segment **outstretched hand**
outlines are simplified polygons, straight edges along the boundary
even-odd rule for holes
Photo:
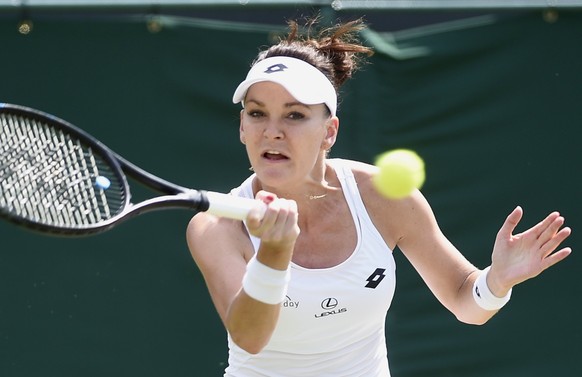
[[[543,220],[529,229],[519,234],[513,234],[523,215],[522,207],[518,207],[510,213],[497,235],[493,251],[491,269],[488,276],[487,283],[493,294],[502,298],[513,286],[538,275],[545,270],[566,258],[573,251],[568,246],[557,250],[565,239],[571,234],[571,228],[563,227],[565,220],[558,212],[552,212]]]

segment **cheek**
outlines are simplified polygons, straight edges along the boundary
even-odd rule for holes
[[[298,148],[301,148],[304,152],[304,154],[309,160],[318,158],[322,151],[327,150],[325,147],[325,142],[322,136],[319,134],[315,135],[315,134],[308,138],[303,138],[300,142],[296,144]]]
[[[242,130],[240,133],[240,139],[242,143],[248,146],[257,143],[257,140],[260,140],[259,134],[255,128],[251,127],[246,127],[243,132]]]
[[[261,139],[258,134],[251,128],[247,128],[243,131],[241,131],[240,136],[241,143],[245,146],[245,149],[248,155],[252,158],[252,156],[256,154],[261,144]]]
[[[239,128],[239,137],[240,141],[244,144],[248,144],[252,142],[252,140],[254,140],[256,132],[256,128],[251,125],[247,124],[249,123],[243,123],[241,120],[241,124]]]

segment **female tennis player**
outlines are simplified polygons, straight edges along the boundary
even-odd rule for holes
[[[418,190],[405,199],[393,200],[383,197],[373,188],[372,180],[377,168],[365,163],[327,157],[338,136],[337,91],[372,51],[357,41],[358,33],[365,25],[359,20],[334,26],[314,36],[299,34],[297,24],[292,22],[287,38],[259,53],[245,80],[236,89],[233,100],[242,104],[239,132],[254,173],[233,191],[233,195],[258,199],[267,205],[263,218],[258,210],[253,210],[244,222],[220,218],[204,213],[194,216],[186,232],[191,252],[205,279],[212,299],[228,333],[229,357],[225,377],[281,376],[366,376],[385,377],[390,376],[385,339],[385,320],[395,289],[395,263],[392,254],[396,247],[405,255],[440,302],[461,321],[470,324],[484,324],[509,301],[513,286],[535,276],[568,256],[572,249],[560,246],[571,232],[558,212],[551,213],[536,225],[520,234],[512,234],[523,215],[519,206],[509,214],[499,231],[492,252],[492,265],[484,270],[477,269],[443,235],[428,203]]]

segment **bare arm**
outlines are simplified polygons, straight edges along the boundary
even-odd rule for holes
[[[419,273],[427,285],[440,302],[454,314],[460,321],[473,324],[483,324],[495,315],[496,311],[483,309],[477,305],[473,297],[473,286],[481,271],[469,262],[445,236],[440,229],[431,208],[421,193],[417,191],[410,197],[403,200],[393,201],[383,198],[374,190],[369,181],[374,172],[373,168],[360,168],[359,185],[374,221],[391,247],[398,246]],[[506,219],[497,236],[492,254],[492,264],[487,279],[487,286],[496,297],[503,297],[513,286],[533,277],[567,257],[572,252],[570,248],[560,248],[561,243],[570,235],[570,228],[562,228],[565,220],[556,212],[552,213],[535,226],[519,234],[512,234],[522,217],[522,210],[518,206]]]
[[[440,229],[429,205],[420,193],[416,192],[411,198],[402,201],[403,211],[407,212],[397,244],[400,249],[415,268],[438,300],[462,322],[473,324],[482,324],[488,321],[496,312],[482,310],[473,299],[472,291],[473,285],[478,276],[480,271],[464,257],[461,253],[444,235]]]
[[[187,229],[187,240],[192,255],[203,275],[212,299],[220,317],[233,340],[242,348],[251,353],[257,353],[267,344],[278,320],[280,305],[265,304],[250,297],[242,288],[242,282],[248,262],[254,253],[253,247],[241,222],[218,218],[204,213],[194,216]],[[247,224],[252,233],[263,240],[256,257],[261,263],[274,269],[285,270],[290,262],[295,240],[298,234],[296,205],[288,201],[267,199],[265,201],[269,207],[262,221],[254,214],[248,215]]]

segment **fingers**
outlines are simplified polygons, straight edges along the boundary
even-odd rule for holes
[[[261,190],[255,197],[267,205],[266,210],[262,219],[249,216],[247,219],[247,226],[252,235],[261,238],[262,243],[282,243],[287,244],[295,241],[299,233],[297,205],[295,201],[279,198],[275,195]]]
[[[562,228],[566,220],[557,212],[552,212],[544,219],[527,231],[523,233],[523,236],[529,238],[534,244],[538,245],[542,258],[544,258],[550,254],[570,235],[571,231],[569,227]]]
[[[542,262],[542,271],[554,265],[563,260],[568,256],[569,256],[572,250],[568,246],[557,251],[554,251],[571,235],[571,229],[567,227],[562,228],[565,222],[564,218],[558,215],[550,216],[552,217],[556,216],[553,221],[549,224],[539,237],[541,244],[540,250]]]
[[[551,254],[565,239],[569,237],[571,233],[571,229],[569,227],[561,228],[564,224],[564,217],[558,216],[541,234],[538,238],[540,245],[540,251],[542,255],[542,258],[544,258]]]
[[[275,194],[264,191],[262,190],[258,192],[256,196],[256,199],[263,201],[267,205],[274,201],[277,197]]]
[[[531,232],[539,239],[550,237],[564,224],[564,218],[560,216],[559,212],[552,212],[543,220],[531,228]]]
[[[571,248],[559,246],[571,235],[571,228],[564,227],[565,219],[557,212],[552,212],[541,221],[529,229],[518,234],[513,234],[523,215],[522,209],[517,206],[508,216],[498,233],[492,257],[494,262],[501,266],[505,266],[508,275],[513,275],[512,282],[519,282],[529,279],[566,258],[571,252]]]
[[[256,229],[259,233],[263,233],[267,230],[272,228],[277,225],[280,227],[284,227],[293,217],[294,212],[296,212],[294,202],[283,199],[277,199],[269,203],[263,219],[260,224]]]
[[[566,247],[550,255],[543,259],[542,264],[542,271],[547,269],[552,266],[563,260],[570,255],[572,251],[570,247]]]
[[[256,199],[262,202],[257,204],[248,214],[246,220],[247,224],[250,228],[254,228],[259,227],[264,217],[266,212],[267,206],[277,198],[274,194],[263,191],[259,191],[256,196]]]
[[[539,256],[541,263],[541,272],[563,260],[572,252],[571,248],[567,247],[554,251],[571,235],[571,229],[568,227],[563,227],[565,220],[558,212],[552,212],[543,220],[535,226],[530,229],[532,236],[536,237],[536,242],[539,252]]]

